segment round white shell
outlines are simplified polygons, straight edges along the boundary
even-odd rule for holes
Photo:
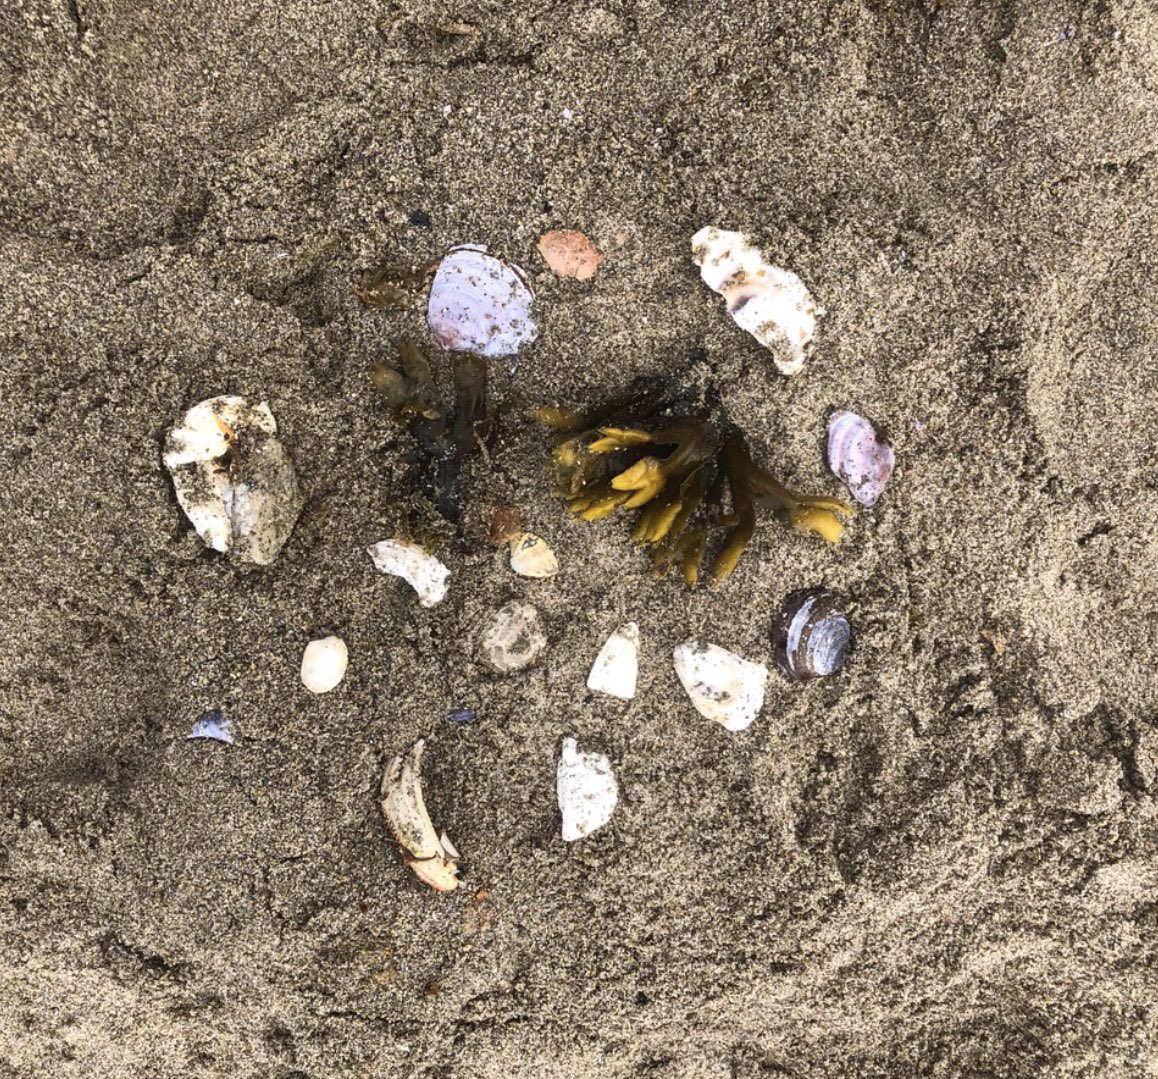
[[[531,317],[534,295],[521,269],[486,252],[486,246],[462,245],[450,250],[439,264],[430,290],[427,312],[428,325],[437,343],[448,350],[473,352],[490,358],[513,355],[536,338],[539,332]]]
[[[421,606],[429,608],[435,606],[445,598],[450,570],[438,559],[418,545],[392,540],[384,540],[366,548],[379,572],[399,576],[410,584],[418,595]]]
[[[526,578],[547,578],[556,575],[560,569],[557,557],[547,542],[539,536],[529,532],[521,532],[510,539],[510,566],[515,573]]]
[[[334,689],[343,680],[348,664],[348,650],[344,641],[335,635],[309,642],[304,651],[301,666],[301,679],[306,688],[316,694],[326,693]]]
[[[677,646],[673,654],[676,673],[693,704],[703,717],[719,722],[729,731],[739,731],[748,727],[762,710],[767,673],[765,665],[754,663],[716,645],[701,646],[693,640]]]
[[[486,659],[497,672],[505,674],[521,670],[533,664],[546,647],[547,642],[536,607],[513,600],[496,611],[482,638],[482,647]]]
[[[239,561],[263,565],[271,563],[291,533],[303,503],[290,457],[276,436],[277,425],[266,403],[250,406],[242,396],[225,395],[203,401],[188,410],[179,425],[168,432],[162,459],[172,478],[179,504],[206,545]]]
[[[706,226],[692,237],[693,260],[701,269],[701,277],[710,288],[725,297],[728,310],[737,324],[770,350],[777,368],[786,376],[800,371],[811,348],[817,317],[822,314],[802,280],[795,273],[767,263],[760,250],[752,245],[743,234]]]
[[[836,477],[844,482],[854,499],[866,507],[874,506],[882,494],[895,466],[895,455],[892,446],[881,439],[871,421],[851,412],[845,411],[834,414],[829,421],[827,454],[829,466]]]
[[[557,768],[557,796],[562,818],[562,838],[570,843],[588,836],[609,821],[616,807],[619,796],[618,785],[607,756],[597,753],[579,751],[576,738],[568,737],[563,740],[561,755]]]
[[[638,623],[629,622],[620,626],[606,641],[593,664],[587,682],[588,689],[609,695],[625,701],[633,699],[636,692],[638,673],[638,656],[640,636]]]

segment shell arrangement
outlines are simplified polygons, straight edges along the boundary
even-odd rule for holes
[[[631,535],[639,543],[651,547],[655,572],[662,577],[678,566],[687,585],[699,582],[711,532],[723,531],[723,543],[709,570],[716,582],[725,578],[733,571],[755,530],[758,509],[776,511],[796,530],[815,533],[833,544],[839,540],[852,507],[838,499],[805,495],[790,490],[754,463],[742,434],[728,425],[722,432],[712,422],[676,417],[653,429],[592,422],[580,414],[559,409],[540,409],[535,414],[542,424],[565,432],[552,452],[558,480],[556,491],[573,514],[586,521],[598,521],[622,510],[641,510]],[[730,509],[724,510],[725,486],[730,497]]]

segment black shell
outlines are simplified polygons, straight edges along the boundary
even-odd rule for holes
[[[792,593],[784,602],[773,626],[774,659],[779,669],[792,681],[831,675],[839,670],[845,662],[851,640],[851,629],[837,596],[821,587]]]

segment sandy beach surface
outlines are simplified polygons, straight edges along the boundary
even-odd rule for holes
[[[492,3],[25,0],[0,7],[0,871],[0,1079],[447,1077],[1158,1077],[1158,539],[1156,535],[1158,13],[1149,2],[638,1]],[[822,453],[825,418],[838,407],[864,412],[890,434],[899,466],[879,506],[859,513],[836,548],[764,520],[736,573],[718,589],[657,581],[622,524],[571,521],[549,489],[546,436],[523,416],[528,406],[587,406],[643,380],[718,404],[770,471],[803,490],[839,495]],[[426,611],[402,582],[377,574],[364,547],[392,535],[418,481],[413,440],[371,388],[366,368],[426,333],[421,300],[405,312],[369,309],[348,286],[383,258],[423,265],[460,242],[485,243],[531,274],[541,335],[514,372],[496,362],[490,386],[502,438],[466,476],[462,525],[440,551],[453,573],[447,601]],[[205,548],[182,515],[160,457],[165,432],[194,402],[228,392],[268,402],[296,464],[306,510],[272,566],[239,566]],[[671,670],[672,647],[692,636],[769,663],[773,612],[790,591],[819,584],[846,596],[856,647],[839,676],[797,686],[772,673],[762,716],[733,734],[696,714]],[[706,223],[744,231],[804,280],[826,311],[803,373],[784,379],[698,278],[689,238]],[[387,833],[375,797],[387,761],[424,736],[427,802],[462,853],[463,887],[441,896],[418,884]],[[567,735],[611,758],[623,795],[609,826],[575,845],[560,840],[554,765]],[[550,646],[534,670],[499,678],[482,661],[479,638],[493,610],[515,598],[538,606]],[[508,501],[557,549],[563,572],[547,582],[517,579],[484,535],[488,513]],[[626,618],[642,627],[640,692],[630,705],[587,693],[583,681],[603,638]],[[549,228],[583,229],[607,256],[592,282],[555,279],[535,250]],[[311,696],[297,678],[303,647],[332,632],[349,644],[350,673],[334,693]],[[184,739],[207,708],[225,710],[239,735],[234,747]],[[449,724],[450,707],[474,708],[477,724]]]

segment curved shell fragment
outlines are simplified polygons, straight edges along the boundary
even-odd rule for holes
[[[422,882],[440,892],[451,892],[459,886],[457,864],[460,857],[444,832],[439,834],[431,821],[422,792],[420,772],[424,741],[420,739],[405,753],[394,758],[387,767],[381,787],[380,802],[382,813],[410,868]]]
[[[367,548],[377,570],[382,573],[400,577],[408,582],[418,595],[421,606],[429,608],[441,602],[447,594],[447,582],[451,571],[441,561],[418,545],[395,540],[383,540]]]
[[[720,723],[729,731],[739,731],[748,727],[759,714],[763,705],[768,670],[764,665],[751,662],[715,644],[702,645],[692,639],[676,647],[673,657],[676,673],[693,704],[704,717]]]
[[[555,576],[559,570],[558,558],[548,543],[538,535],[528,532],[523,532],[511,537],[509,541],[511,570],[522,577],[540,579]]]
[[[881,437],[873,424],[867,419],[849,411],[842,411],[835,414],[829,419],[827,453],[829,466],[835,476],[843,482],[855,500],[868,508],[876,504],[883,493],[895,467],[895,454],[891,445]]]
[[[793,375],[801,370],[812,346],[817,318],[823,313],[800,278],[793,272],[770,264],[742,233],[706,226],[692,237],[692,259],[701,269],[701,277],[708,286],[725,298],[728,310],[738,325],[771,351],[777,368],[785,375]]]

